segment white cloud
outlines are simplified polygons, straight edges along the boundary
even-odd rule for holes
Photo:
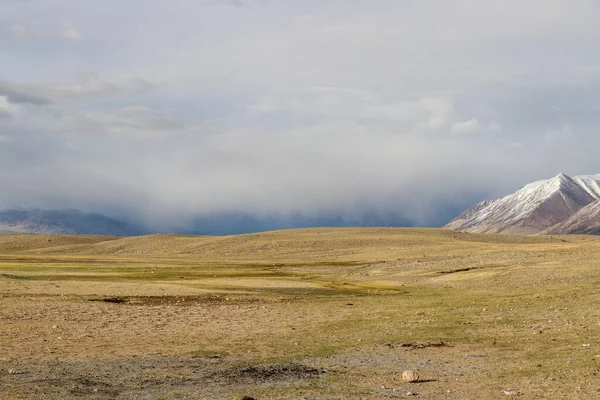
[[[13,116],[19,112],[19,106],[16,104],[11,103],[6,96],[2,96],[2,94],[0,91],[0,118],[9,118]]]
[[[11,24],[8,29],[10,33],[16,37],[20,37],[24,38],[32,36],[34,36],[34,32],[33,31],[22,24]]]
[[[405,101],[388,105],[384,107],[385,113],[395,119],[401,121],[414,121],[417,127],[426,129],[437,130],[442,128],[454,119],[456,112],[451,101],[442,97],[428,97],[413,101]]]
[[[44,30],[36,28],[20,23],[14,23],[9,26],[8,30],[14,37],[27,39],[36,38],[61,38],[76,41],[80,41],[84,40],[84,37],[80,31],[70,24],[66,23],[59,29],[53,30]]]
[[[363,119],[368,120],[370,124],[397,124],[408,132],[419,130],[439,130],[456,118],[456,111],[451,100],[438,96],[425,97],[414,100],[394,101],[386,98],[380,93],[337,87],[312,87],[307,89],[288,92],[271,93],[258,99],[255,103],[247,107],[249,115],[256,116],[274,114],[283,112],[298,116],[316,116],[333,119]]]
[[[450,130],[450,133],[456,135],[468,135],[477,133],[481,131],[482,127],[479,122],[475,117],[469,120],[464,122],[457,122],[453,124]]]
[[[75,28],[71,25],[69,24],[65,24],[60,31],[59,35],[64,38],[72,40],[81,41],[84,39],[84,38],[80,31]]]
[[[184,132],[186,127],[182,124],[170,118],[162,111],[140,106],[130,106],[115,110],[103,112],[70,112],[59,116],[59,125],[55,129],[74,134],[95,135],[107,135],[118,138],[139,139],[154,139]]]
[[[488,126],[488,130],[491,132],[502,132],[503,129],[501,125],[496,121],[491,121]]]

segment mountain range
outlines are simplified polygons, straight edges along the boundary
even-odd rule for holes
[[[600,174],[570,177],[562,173],[550,179],[530,183],[513,193],[498,199],[483,201],[468,209],[450,221],[444,227],[468,232],[518,234],[524,235],[539,234],[589,234],[600,235]],[[128,222],[95,213],[86,213],[76,210],[45,210],[34,208],[0,208],[0,233],[87,234],[117,236],[131,236],[152,233],[163,233],[134,222]],[[201,216],[190,220],[188,227],[177,229],[177,233],[219,235],[254,232],[294,227],[339,226],[412,226],[411,222],[392,214],[380,216],[376,213],[366,214],[360,218],[349,220],[333,216],[321,216],[309,218],[300,215],[288,217],[259,218],[238,213]]]
[[[111,218],[101,214],[93,213],[86,213],[76,210],[45,210],[34,208],[26,208],[15,207],[0,209],[0,233],[29,233],[52,234],[81,234],[123,236],[139,235],[145,233],[143,229],[133,224]]]
[[[445,227],[468,232],[520,234],[600,234],[600,174],[570,177],[562,173],[550,179],[537,181],[526,185],[514,193],[498,199],[484,201],[467,210],[448,223]]]
[[[259,216],[238,212],[208,214],[191,217],[185,223],[172,226],[147,226],[141,223],[127,222],[96,213],[86,213],[76,210],[46,210],[35,208],[5,207],[0,209],[0,233],[78,234],[121,236],[130,236],[159,233],[174,233],[196,235],[228,235],[296,228],[321,227],[346,227],[353,226],[368,227],[391,226],[414,226],[412,222],[392,213],[381,214],[367,211],[351,219],[334,214],[307,216],[300,214],[281,216]]]

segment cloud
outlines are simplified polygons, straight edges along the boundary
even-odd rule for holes
[[[101,78],[94,74],[79,75],[76,83],[66,84],[57,84],[35,85],[36,89],[50,97],[63,98],[76,97],[109,96],[121,94],[143,94],[156,89],[155,85],[139,77],[130,77],[119,82],[112,82]]]
[[[477,133],[481,131],[482,127],[479,122],[475,117],[469,120],[464,122],[457,122],[453,124],[450,130],[450,133],[456,135],[468,135]]]
[[[19,106],[8,101],[7,97],[3,96],[0,95],[0,118],[8,119],[9,118],[13,117],[19,110]]]
[[[240,7],[244,6],[244,2],[241,0],[200,0],[200,4],[208,6],[229,6]]]
[[[496,121],[490,121],[489,125],[488,126],[488,130],[492,132],[502,132],[502,126]]]
[[[406,101],[388,105],[384,109],[385,114],[397,120],[410,120],[415,121],[418,128],[423,128],[433,130],[441,129],[456,117],[456,112],[452,102],[442,97],[428,97],[413,101]]]
[[[84,40],[84,37],[79,30],[78,30],[70,24],[64,24],[60,29],[53,31],[49,31],[39,30],[23,24],[21,23],[14,23],[8,27],[8,30],[12,36],[25,39],[38,38],[53,38],[66,39],[76,41],[80,41]]]
[[[50,100],[42,96],[37,95],[31,93],[25,89],[20,88],[18,85],[13,85],[7,82],[0,81],[0,96],[4,96],[7,101],[16,104],[24,104],[45,105],[50,104]]]
[[[258,99],[258,101],[248,106],[247,110],[250,115],[255,116],[284,113],[298,116],[343,119],[353,119],[362,118],[372,124],[399,124],[410,132],[415,129],[438,130],[451,122],[456,116],[456,111],[451,100],[440,96],[435,96],[399,101],[386,98],[380,93],[346,88],[332,87],[313,87],[302,90],[287,92],[272,92]]]
[[[149,139],[167,136],[183,132],[186,127],[182,124],[171,119],[161,111],[140,106],[128,106],[116,110],[92,113],[80,113],[74,112],[62,114],[59,118],[58,129],[74,134],[97,135],[107,135],[119,138],[144,139]]]
[[[505,194],[530,181],[563,172],[573,174],[600,172],[595,149],[600,145],[596,131],[600,121],[600,56],[598,52],[600,5],[593,0],[508,0],[501,2],[423,0],[416,2],[381,0],[377,4],[339,0],[294,2],[181,0],[177,8],[161,0],[88,2],[85,7],[71,7],[66,0],[54,0],[42,8],[35,2],[12,3],[3,14],[4,21],[21,21],[0,37],[0,92],[0,135],[11,139],[0,146],[0,167],[17,172],[0,176],[1,202],[25,203],[41,207],[67,206],[110,213],[122,212],[160,227],[181,227],[198,215],[242,214],[260,220],[305,221],[297,215],[340,221],[366,221],[365,214],[435,226],[475,202]]]
[[[83,35],[75,28],[72,25],[66,24],[61,28],[59,35],[60,36],[64,38],[72,40],[81,41],[84,39]]]

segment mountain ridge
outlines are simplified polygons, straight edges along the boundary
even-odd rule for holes
[[[549,179],[536,181],[525,185],[515,192],[500,198],[484,201],[468,209],[449,222],[445,227],[468,232],[490,233],[527,234],[538,234],[546,232],[551,232],[555,234],[572,233],[570,227],[575,232],[583,232],[588,231],[587,227],[596,224],[600,227],[600,223],[595,222],[598,217],[593,211],[585,212],[581,214],[573,221],[562,226],[558,226],[572,218],[587,207],[600,200],[600,175],[584,175],[572,177],[562,173]]]
[[[37,208],[9,207],[0,207],[0,233],[4,234],[13,233],[63,234],[94,235],[119,236],[126,236],[139,235],[145,233],[142,228],[134,224],[119,220],[97,213],[86,213],[75,209],[52,210],[45,210]]]

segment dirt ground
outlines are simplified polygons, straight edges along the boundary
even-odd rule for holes
[[[600,309],[600,239],[584,237],[555,237],[527,238],[461,234],[442,230],[331,230],[290,231],[219,238],[167,237],[161,236],[123,239],[95,237],[77,238],[22,235],[0,237],[0,398],[7,399],[367,399],[413,398],[432,399],[562,398],[579,399],[600,398]],[[417,370],[420,376],[417,382],[403,382],[402,371]]]

